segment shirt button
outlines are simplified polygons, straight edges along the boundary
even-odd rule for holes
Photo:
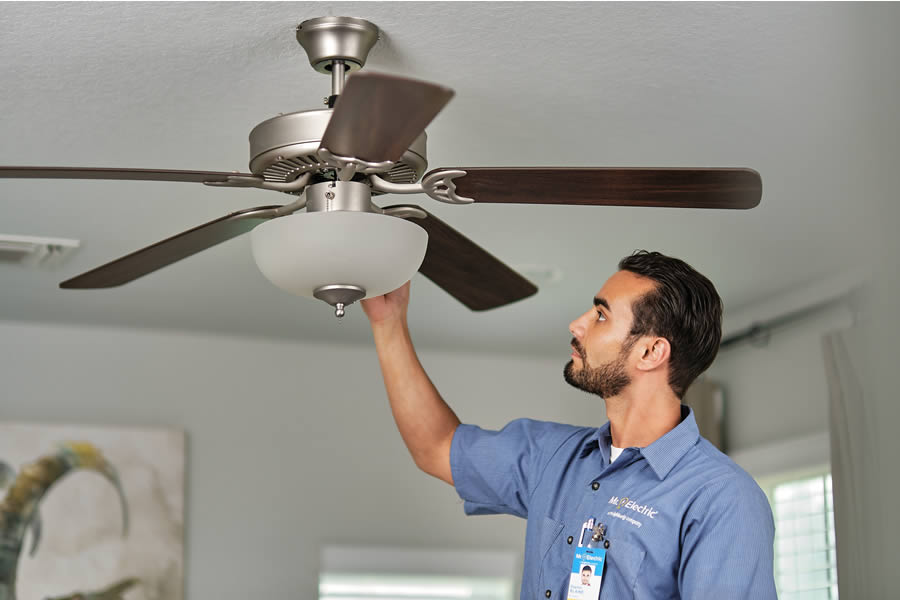
[[[591,486],[594,491],[598,490],[599,486],[599,482],[593,482]]]
[[[573,542],[573,536],[568,536],[567,541],[567,542],[570,546]]]
[[[547,589],[549,590],[546,590],[544,595],[545,595],[546,598],[550,598],[551,596],[551,590]]]

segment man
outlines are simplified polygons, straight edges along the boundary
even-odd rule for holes
[[[498,432],[462,424],[434,387],[417,359],[406,324],[409,284],[386,295],[362,301],[372,329],[390,403],[398,428],[418,468],[455,486],[467,514],[512,514],[528,519],[521,599],[566,598],[574,553],[587,528],[602,529],[608,546],[599,594],[600,599],[775,599],[773,572],[773,519],[766,497],[750,477],[700,435],[691,409],[680,403],[689,385],[715,358],[721,338],[721,301],[711,282],[682,261],[654,252],[641,251],[623,259],[592,301],[593,306],[570,324],[573,353],[563,372],[567,383],[604,398],[609,422],[598,428],[517,419]]]
[[[584,586],[590,586],[590,581],[592,574],[592,570],[590,566],[585,565],[581,571],[581,584]]]

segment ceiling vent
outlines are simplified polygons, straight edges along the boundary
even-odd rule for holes
[[[55,266],[60,264],[76,249],[80,246],[80,240],[4,234],[0,234],[0,263],[18,263],[28,265]]]

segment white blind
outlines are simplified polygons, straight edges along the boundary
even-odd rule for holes
[[[422,548],[416,549],[389,547],[328,546],[321,550],[319,582],[319,600],[513,600],[516,574],[521,575],[516,554],[499,551],[450,550],[441,548]]]
[[[370,574],[348,572],[344,573],[320,573],[319,584],[319,600],[512,600],[514,584],[511,578],[483,577]]]
[[[838,600],[835,542],[834,511],[832,500],[832,475],[827,474],[785,482],[775,485],[770,493],[776,525],[775,548],[775,568],[776,582],[781,600]]]

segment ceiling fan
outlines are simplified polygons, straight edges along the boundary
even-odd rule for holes
[[[250,173],[136,169],[0,166],[0,178],[100,179],[187,182],[226,187],[252,187],[295,195],[288,204],[256,207],[238,211],[181,233],[62,282],[61,288],[101,288],[118,286],[251,230],[254,257],[263,274],[278,286],[296,294],[318,298],[334,306],[337,317],[354,301],[394,290],[419,271],[473,311],[499,307],[535,294],[538,289],[521,275],[419,206],[407,204],[379,207],[372,202],[372,195],[423,193],[436,200],[452,204],[507,203],[749,209],[760,203],[761,181],[758,172],[745,168],[613,168],[459,167],[434,169],[427,173],[425,128],[453,96],[453,91],[441,85],[378,73],[347,74],[361,69],[378,37],[378,28],[366,20],[348,17],[323,17],[304,21],[297,27],[297,38],[315,70],[331,77],[331,94],[326,100],[328,108],[283,114],[258,124],[250,133]]]

